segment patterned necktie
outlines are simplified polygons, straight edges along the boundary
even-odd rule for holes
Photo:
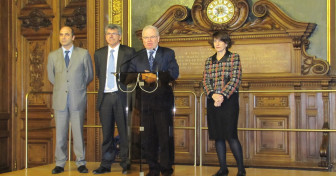
[[[110,51],[109,63],[108,68],[107,72],[108,70],[107,81],[107,87],[111,89],[114,87],[115,79],[115,74],[114,76],[115,68],[115,63],[113,54],[114,50],[112,48]]]
[[[149,59],[150,71],[154,71],[152,70],[153,68],[154,57],[153,56],[154,50],[150,50],[149,52],[150,56],[149,54]]]
[[[69,55],[68,55],[70,51],[65,51],[66,55],[65,53],[65,63],[67,68],[69,64],[70,59],[69,61]]]

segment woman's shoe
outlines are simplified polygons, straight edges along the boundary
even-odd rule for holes
[[[227,170],[220,170],[215,174],[212,176],[228,176],[229,171]]]
[[[237,176],[246,176],[246,171],[238,171]]]

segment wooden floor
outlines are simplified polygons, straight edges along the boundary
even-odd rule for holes
[[[247,176],[336,176],[336,172],[317,171],[299,170],[272,169],[252,168],[246,168]],[[174,176],[210,176],[215,173],[218,169],[218,167],[208,166],[196,166],[196,167],[188,165],[174,165]],[[49,165],[41,166],[22,170],[1,174],[1,176],[45,176],[52,175],[51,170],[55,167],[54,163]],[[59,176],[93,176],[92,170],[93,170],[100,166],[98,162],[88,162],[87,166],[90,172],[86,174],[81,174],[77,171],[77,167],[73,161],[65,166],[65,172],[56,175]],[[126,176],[121,173],[121,167],[117,164],[113,164],[111,173],[102,174],[102,176]],[[133,164],[128,176],[140,176],[139,165]],[[229,167],[229,176],[235,176],[237,172],[237,168],[233,167]],[[144,166],[144,176],[148,171],[147,166]]]

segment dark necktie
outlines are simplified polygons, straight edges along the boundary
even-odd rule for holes
[[[69,64],[70,59],[69,61],[69,55],[68,55],[70,51],[65,51],[66,55],[65,53],[65,63],[67,68]]]
[[[150,56],[149,54],[149,61],[150,69],[152,72],[153,70],[152,71],[153,68],[154,57],[153,56],[154,50],[150,50],[149,52]]]

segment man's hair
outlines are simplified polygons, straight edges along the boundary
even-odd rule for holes
[[[72,36],[75,36],[74,30],[69,26],[65,26],[61,27],[61,29],[65,27],[68,27],[71,31]]]
[[[105,30],[105,34],[106,34],[108,29],[117,29],[119,35],[121,36],[122,34],[122,29],[119,25],[115,24],[108,24],[107,26],[106,24]]]
[[[148,25],[144,27],[142,31],[142,37],[143,35],[145,30],[149,29],[153,29],[156,33],[157,36],[159,36],[159,31],[157,27],[150,25]]]

